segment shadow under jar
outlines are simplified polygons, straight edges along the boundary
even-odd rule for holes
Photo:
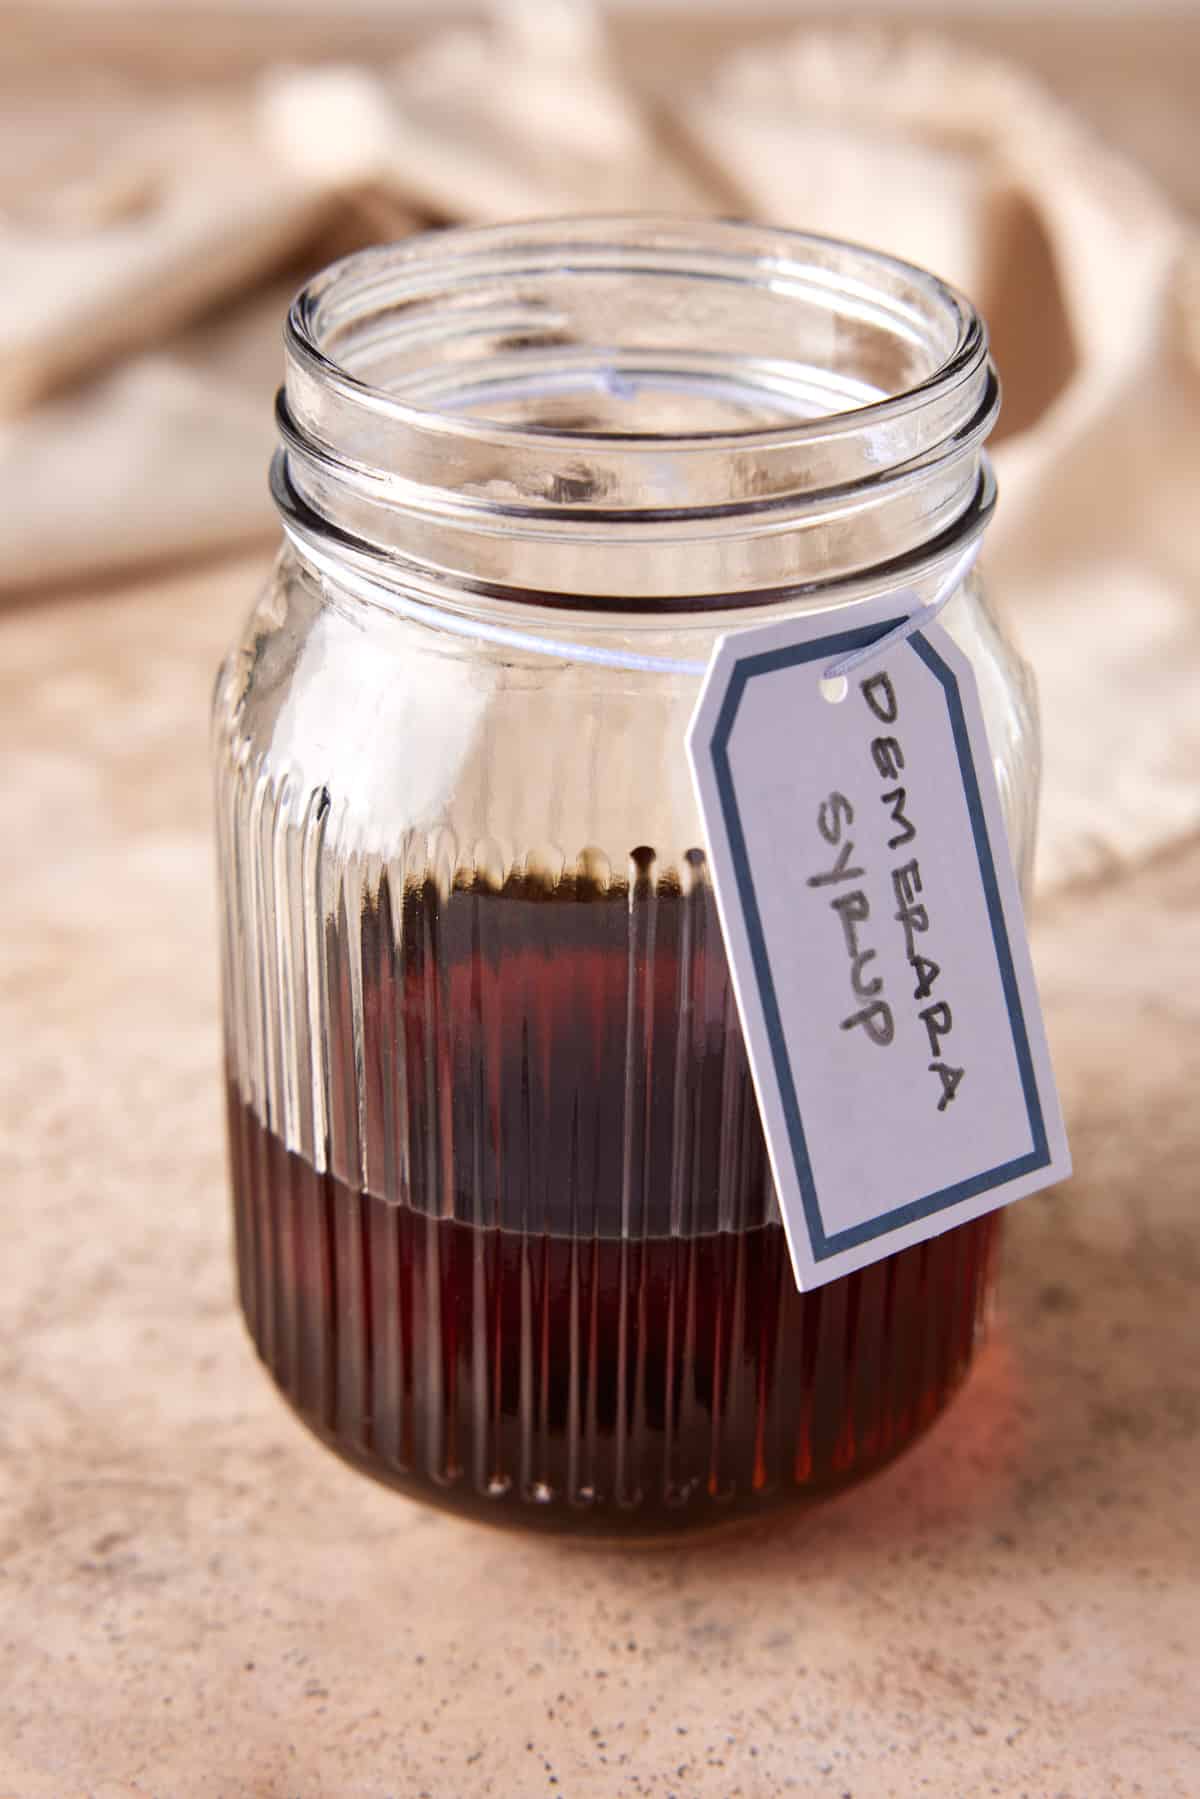
[[[993,1262],[995,1219],[974,1221],[803,1296],[794,1286],[720,933],[683,742],[703,664],[721,632],[806,609],[840,608],[901,582],[925,596],[988,518],[994,491],[983,449],[998,397],[981,322],[963,299],[921,271],[851,246],[748,226],[639,218],[561,221],[432,235],[348,258],[316,279],[291,308],[273,485],[287,536],[273,575],[218,681],[214,715],[228,1095],[239,1294],[258,1352],[302,1418],[344,1457],[410,1494],[476,1516],[562,1530],[650,1536],[801,1504],[882,1464],[931,1421],[961,1381],[974,1353]],[[975,666],[1018,869],[1029,872],[1038,774],[1031,686],[970,576],[943,618]]]

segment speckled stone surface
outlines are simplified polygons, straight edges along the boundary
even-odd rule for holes
[[[919,1447],[874,1482],[797,1522],[676,1551],[616,1552],[527,1540],[453,1522],[370,1486],[309,1440],[258,1370],[233,1308],[221,1130],[206,732],[210,677],[254,586],[257,568],[244,564],[0,614],[0,762],[5,800],[0,951],[0,1131],[5,1209],[0,1487],[0,1799],[457,1796],[745,1799],[800,1795],[1194,1796],[1200,1786],[1200,845],[1105,888],[1060,897],[1041,911],[1035,944],[1079,1172],[1069,1188],[1014,1210],[996,1335],[962,1398]]]

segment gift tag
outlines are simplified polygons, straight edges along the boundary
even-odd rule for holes
[[[705,825],[723,932],[797,1283],[814,1287],[1065,1177],[1070,1166],[1000,801],[971,664],[939,624],[928,625],[836,683],[821,679],[830,662],[870,643],[900,623],[895,596],[855,609],[856,627],[832,629],[829,613],[738,631],[717,644],[690,729],[689,752]]]

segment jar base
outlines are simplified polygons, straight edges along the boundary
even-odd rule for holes
[[[466,1522],[509,1533],[541,1535],[597,1548],[656,1549],[682,1539],[707,1541],[781,1523],[823,1505],[886,1471],[921,1441],[950,1408],[967,1383],[976,1359],[961,1369],[937,1401],[904,1437],[890,1442],[873,1457],[860,1456],[845,1472],[767,1491],[688,1499],[683,1504],[577,1504],[555,1495],[544,1501],[516,1496],[511,1488],[491,1495],[470,1483],[464,1471],[456,1481],[437,1481],[386,1464],[342,1438],[301,1406],[282,1388],[250,1335],[258,1358],[287,1409],[314,1438],[354,1472],[412,1502],[435,1509]]]
[[[230,1094],[239,1293],[250,1334],[278,1389],[309,1428],[347,1462],[401,1492],[455,1514],[544,1532],[623,1541],[668,1538],[803,1507],[886,1464],[939,1415],[973,1360],[990,1283],[998,1216],[984,1216],[810,1292],[797,1291],[780,1223],[685,1237],[602,1238],[523,1232],[432,1215],[349,1186],[289,1150]]]

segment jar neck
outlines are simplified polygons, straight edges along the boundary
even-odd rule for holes
[[[627,613],[719,610],[801,594],[918,583],[984,528],[995,494],[983,447],[999,402],[983,324],[965,300],[923,272],[880,255],[821,239],[722,223],[637,219],[560,221],[434,234],[357,255],[333,266],[300,294],[289,316],[272,489],[294,541],[380,582]]]

